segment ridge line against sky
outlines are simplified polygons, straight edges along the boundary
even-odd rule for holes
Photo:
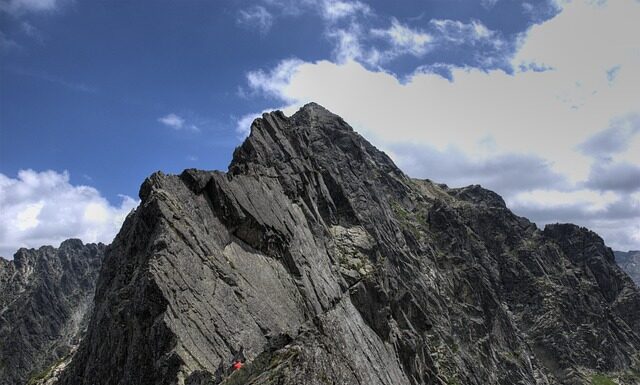
[[[640,249],[640,74],[639,32],[640,2],[633,0],[605,1],[536,1],[517,3],[498,0],[462,3],[408,1],[389,6],[386,2],[269,0],[171,4],[97,4],[80,0],[1,0],[0,5],[0,88],[0,255],[9,257],[17,247],[55,244],[68,237],[109,242],[137,201],[131,197],[142,179],[157,169],[173,173],[185,168],[225,169],[233,150],[247,133],[251,122],[260,112],[279,108],[290,114],[307,101],[316,101],[341,116],[391,157],[407,174],[459,186],[478,183],[503,195],[510,208],[542,225],[551,222],[573,222],[596,230],[614,249]]]

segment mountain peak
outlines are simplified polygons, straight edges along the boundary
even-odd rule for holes
[[[420,384],[588,384],[594,372],[616,375],[632,369],[640,350],[640,292],[614,262],[601,239],[587,230],[569,226],[550,226],[543,231],[509,211],[500,196],[477,185],[454,190],[428,181],[410,180],[388,157],[355,132],[345,121],[318,105],[309,103],[289,118],[278,110],[254,121],[250,136],[236,149],[228,172],[186,170],[179,176],[156,173],[143,183],[140,207],[128,217],[107,253],[95,293],[95,307],[87,335],[60,379],[59,385],[151,384],[224,384],[238,383],[415,385]],[[229,369],[238,358],[246,364],[236,375]]]

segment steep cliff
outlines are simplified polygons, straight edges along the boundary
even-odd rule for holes
[[[614,251],[615,256],[617,264],[629,275],[638,286],[640,286],[640,250],[632,250],[627,252],[618,251]]]
[[[49,245],[36,249],[20,249],[10,261],[0,258],[0,385],[19,385],[36,378],[51,366],[71,353],[77,346],[86,328],[92,306],[93,294],[105,247],[101,244],[90,244],[84,245],[78,240],[72,239],[63,242],[57,250]]]
[[[573,225],[551,225],[542,231],[529,221],[511,213],[497,194],[476,186],[454,189],[425,180],[410,179],[384,154],[371,145],[339,117],[312,103],[290,117],[276,111],[254,121],[249,138],[236,150],[228,172],[186,170],[179,176],[154,173],[141,186],[139,208],[129,216],[107,253],[96,289],[95,305],[87,334],[58,384],[74,385],[217,384],[590,384],[592,379],[614,378],[625,384],[636,384],[640,346],[640,292],[614,262],[613,253],[596,234]],[[231,374],[230,367],[234,358],[246,358],[245,367]]]

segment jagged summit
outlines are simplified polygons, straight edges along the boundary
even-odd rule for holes
[[[470,384],[590,384],[593,376],[610,376],[622,384],[636,384],[640,346],[640,292],[611,259],[611,253],[599,237],[582,228],[553,225],[542,232],[528,220],[512,214],[498,195],[475,185],[456,190],[424,180],[412,180],[340,118],[316,104],[308,104],[291,117],[275,111],[253,122],[250,136],[236,149],[228,172],[187,169],[179,176],[155,173],[141,185],[141,205],[127,219],[107,253],[96,288],[94,311],[84,340],[57,385],[189,384],[349,384]],[[231,362],[244,358],[245,368],[232,373]]]

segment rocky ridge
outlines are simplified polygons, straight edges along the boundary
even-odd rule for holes
[[[618,251],[614,251],[616,261],[621,268],[632,278],[636,285],[640,286],[640,250],[632,250],[627,252]]]
[[[249,138],[236,150],[228,172],[187,170],[180,175],[152,174],[140,188],[141,204],[127,219],[107,253],[97,284],[95,304],[86,336],[57,384],[63,385],[188,384],[397,384],[589,384],[596,379],[614,379],[620,384],[637,384],[640,354],[640,293],[629,277],[615,264],[613,253],[595,233],[573,225],[559,224],[540,230],[532,223],[511,213],[497,194],[477,186],[454,189],[425,180],[412,180],[340,118],[316,104],[308,104],[290,118],[277,110],[253,122]],[[231,374],[229,367],[234,358],[246,358],[245,368]]]
[[[12,260],[0,259],[0,385],[24,384],[45,374],[51,365],[68,356],[78,345],[86,328],[92,306],[94,289],[105,248],[103,244],[83,244],[80,240],[70,239],[62,243],[58,249],[48,246],[37,249],[19,249]]]

